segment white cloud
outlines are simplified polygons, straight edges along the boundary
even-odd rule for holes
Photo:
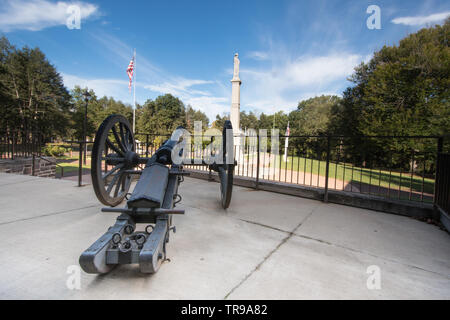
[[[445,12],[433,14],[426,16],[403,17],[394,18],[394,19],[390,21],[395,24],[401,24],[411,26],[416,26],[425,25],[427,24],[439,22],[445,20],[450,14],[450,10]]]
[[[98,6],[90,3],[76,1],[74,2],[65,2],[61,1],[55,2],[51,2],[47,0],[7,0],[2,3],[0,11],[0,30],[6,32],[14,30],[23,30],[38,31],[53,26],[66,25],[66,21],[69,16],[67,10],[70,5],[76,5],[80,7],[81,17],[81,24],[83,20],[91,17],[98,13]]]
[[[270,113],[281,110],[286,112],[294,109],[301,100],[323,94],[334,94],[339,95],[346,84],[346,78],[352,74],[354,67],[360,63],[364,58],[360,55],[347,53],[332,53],[322,56],[304,56],[293,59],[287,59],[285,54],[282,60],[275,58],[271,60],[271,65],[265,68],[255,69],[245,68],[245,62],[241,62],[241,77],[242,81],[241,94],[242,103],[241,104],[244,108],[261,112]]]
[[[125,102],[128,102],[130,95],[128,88],[128,81],[124,80],[116,79],[90,79],[84,78],[77,76],[64,73],[61,73],[65,86],[71,91],[75,86],[79,86],[82,88],[88,87],[89,89],[93,89],[97,96],[98,97],[108,96],[112,96]]]
[[[334,54],[326,56],[298,58],[298,59],[287,64],[278,76],[281,79],[286,79],[281,83],[288,87],[319,85],[332,82],[332,81],[344,78],[352,73],[354,66],[360,62],[362,58],[358,55],[342,53],[343,54]]]
[[[267,60],[269,57],[268,53],[259,51],[252,51],[247,54],[248,57],[257,60]]]
[[[183,102],[187,105],[191,105],[196,109],[198,109],[205,113],[208,117],[211,123],[216,119],[216,115],[221,115],[230,111],[230,102],[229,104],[230,99],[226,97],[202,96],[187,96],[182,98]]]
[[[206,91],[196,90],[192,89],[192,86],[199,85],[214,83],[212,81],[200,80],[189,79],[179,78],[173,78],[171,82],[166,82],[154,85],[152,84],[144,86],[145,88],[155,92],[164,93],[169,93],[173,95],[184,95],[188,94],[195,95],[205,95],[207,96],[211,94]]]

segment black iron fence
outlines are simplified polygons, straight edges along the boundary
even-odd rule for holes
[[[6,132],[0,132],[0,159],[11,159],[27,157],[32,157],[33,154],[37,155],[41,155],[41,150],[44,142],[42,136],[39,132],[10,131]]]
[[[234,152],[237,163],[235,170],[236,176],[254,179],[256,188],[260,181],[270,181],[325,189],[325,201],[329,190],[334,190],[371,195],[391,199],[430,203],[434,202],[437,158],[439,144],[442,148],[442,137],[434,136],[364,136],[356,137],[334,136],[279,136],[278,143],[270,136],[255,136],[235,138]],[[170,135],[162,135],[143,133],[136,133],[138,153],[143,156],[151,156]],[[194,170],[209,171],[208,167],[193,164],[185,166]],[[202,150],[196,150],[193,145],[191,153],[195,159],[202,156]],[[210,139],[203,137],[203,147]],[[286,148],[286,138],[288,143]]]
[[[430,203],[435,203],[447,212],[449,211],[450,165],[449,155],[443,152],[443,138],[436,136],[363,136],[357,137],[335,136],[280,136],[276,137],[256,135],[235,137],[234,154],[236,161],[235,176],[254,179],[256,188],[261,181],[266,181],[306,186],[325,190],[325,201],[329,190],[334,190],[372,195],[389,199]],[[0,135],[0,158],[12,159],[22,157],[40,156],[44,139],[37,133],[9,132]],[[137,153],[148,158],[171,136],[147,133],[135,133]],[[191,159],[200,159],[206,156],[204,148],[214,139],[206,136],[192,137]],[[210,168],[193,164],[184,166],[190,169],[208,172]],[[78,141],[69,141],[78,145],[80,150],[84,150],[85,143]],[[79,152],[79,167],[82,168],[82,156],[83,152]],[[202,139],[201,145],[193,144],[196,138]],[[80,168],[79,177],[83,174]]]
[[[437,166],[436,191],[435,204],[442,210],[449,215],[450,212],[450,154],[439,153],[438,157]]]

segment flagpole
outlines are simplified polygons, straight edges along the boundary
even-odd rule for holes
[[[134,60],[134,66],[133,75],[134,79],[133,88],[133,133],[135,133],[135,119],[136,101],[135,93],[136,85],[136,49],[134,49],[134,56],[133,54]]]

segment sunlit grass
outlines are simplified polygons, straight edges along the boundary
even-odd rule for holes
[[[423,188],[423,193],[433,194],[434,190],[434,179],[424,178],[422,176],[405,172],[363,168],[341,163],[330,162],[329,169],[329,177],[338,180],[352,182],[355,186],[359,183],[373,186],[393,189],[408,190],[411,188],[412,191],[421,193]],[[315,175],[326,176],[326,161],[320,161],[302,157],[292,156],[288,156],[286,163],[282,155],[272,156],[270,166],[272,168],[302,172],[304,172]],[[267,157],[261,156],[260,165],[268,167]],[[256,156],[250,155],[250,161],[256,162]],[[246,155],[246,162],[249,158]]]
[[[60,176],[62,171],[61,167],[63,167],[64,173],[64,175],[76,171],[78,171],[79,167],[79,162],[78,158],[72,159],[74,158],[67,158],[66,160],[74,159],[73,160],[75,161],[67,162],[62,162],[58,163],[58,166],[56,166],[56,174]],[[88,156],[86,165],[83,164],[83,169],[90,169],[91,167],[91,161],[89,157]]]

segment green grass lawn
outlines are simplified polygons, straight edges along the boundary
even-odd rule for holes
[[[360,183],[388,188],[390,186],[391,189],[398,190],[400,186],[402,190],[409,190],[410,185],[413,191],[422,192],[422,182],[423,184],[423,192],[433,194],[434,190],[434,179],[424,178],[418,175],[412,175],[407,172],[391,172],[383,170],[354,167],[350,164],[337,164],[330,161],[329,172],[329,177],[337,180],[352,181],[356,186]],[[283,155],[277,155],[275,163],[275,168],[280,169],[284,169],[310,173],[322,176],[326,176],[326,161],[313,160],[306,158],[294,156],[294,157],[289,156],[286,163],[283,159]],[[263,159],[261,159],[261,165],[265,165]],[[269,163],[265,163],[266,168]],[[335,186],[332,183],[331,187]]]
[[[59,159],[66,160],[78,160],[79,156],[78,158],[78,155],[71,155],[73,156],[67,155],[65,155],[61,157],[56,158],[59,160]]]
[[[60,159],[69,160],[73,159],[75,161],[67,162],[59,162],[57,167],[56,165],[56,173],[57,175],[61,175],[61,167],[63,167],[64,173],[64,175],[76,171],[78,171],[79,166],[79,162],[78,158],[72,158],[68,157],[66,158],[57,158]],[[90,169],[91,167],[91,160],[88,156],[86,165],[83,164],[83,169]]]

